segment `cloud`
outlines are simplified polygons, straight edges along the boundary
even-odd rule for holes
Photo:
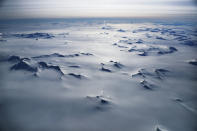
[[[194,4],[191,0],[148,0],[150,1],[144,0],[82,0],[41,0],[43,1],[37,0],[33,0],[35,1],[29,0],[6,0],[3,5],[0,9],[0,18],[16,18],[14,17],[22,18],[48,18],[77,17],[115,17],[150,16],[157,15],[182,14],[187,14],[194,13],[196,10]]]
[[[197,5],[197,0],[193,0],[194,4]]]
[[[4,6],[3,5],[3,2],[6,0],[0,0],[0,7]]]

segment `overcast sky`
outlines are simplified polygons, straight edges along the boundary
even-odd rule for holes
[[[54,18],[77,17],[145,17],[154,16],[177,15],[181,15],[185,14],[187,15],[194,14],[197,10],[193,0],[0,0],[0,18]]]

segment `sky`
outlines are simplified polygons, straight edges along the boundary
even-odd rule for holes
[[[144,17],[157,16],[180,15],[191,15],[197,12],[196,0],[0,0],[0,19],[24,18],[56,18],[79,17]]]

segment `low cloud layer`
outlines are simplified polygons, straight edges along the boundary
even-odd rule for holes
[[[196,5],[195,7],[196,0],[148,0],[150,1],[144,0],[88,0],[82,0],[84,1],[78,0],[41,0],[43,1],[35,0],[34,1],[28,0],[9,0],[3,1],[5,0],[0,0],[0,17],[3,18],[54,18],[77,17],[136,17],[141,16],[145,17],[150,16],[173,15],[181,14],[195,14],[196,10]]]

